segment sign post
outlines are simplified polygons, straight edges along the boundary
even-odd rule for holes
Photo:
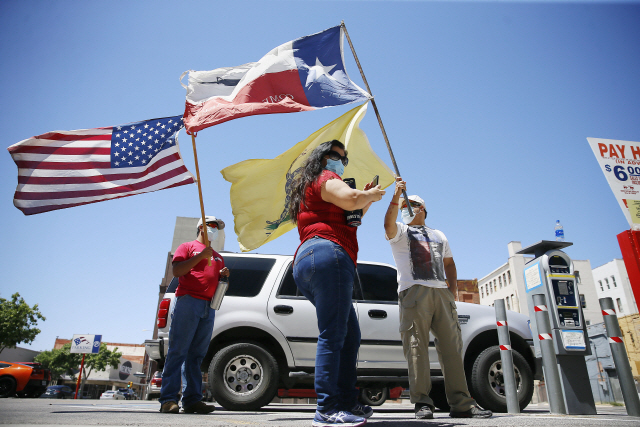
[[[78,377],[74,399],[78,399],[78,392],[80,385],[84,367],[85,355],[88,353],[98,354],[100,350],[102,335],[75,334],[72,339],[72,343],[70,353],[83,353],[80,371]]]

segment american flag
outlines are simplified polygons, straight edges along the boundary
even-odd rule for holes
[[[137,122],[119,126],[68,131],[56,131],[32,137],[7,148],[18,168],[18,184],[14,197],[14,205],[26,215],[34,214],[174,187],[195,182],[193,175],[186,169],[177,145],[177,134],[183,126],[182,115]]]

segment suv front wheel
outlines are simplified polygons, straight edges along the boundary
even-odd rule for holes
[[[492,346],[480,353],[474,363],[469,383],[471,393],[479,405],[494,412],[507,412],[507,408],[502,364],[499,346]],[[519,352],[512,350],[517,394],[520,410],[524,409],[529,403],[532,397],[534,386],[532,370],[527,362]]]
[[[215,400],[228,410],[234,410],[247,411],[256,410],[270,403],[277,393],[278,375],[278,366],[276,361],[269,351],[259,345],[246,343],[236,343],[228,346],[217,352],[211,362],[208,373],[210,386]]]

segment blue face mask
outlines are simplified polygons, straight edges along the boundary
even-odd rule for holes
[[[344,172],[344,166],[340,160],[337,160],[327,159],[327,163],[325,167],[325,169],[333,172],[340,176],[342,176]]]
[[[217,228],[208,227],[207,225],[207,235],[209,242],[214,242],[217,236],[218,230]]]
[[[416,212],[414,207],[412,210],[414,214],[414,215],[410,215],[409,212],[410,211],[406,208],[401,210],[401,214],[402,220],[407,225],[413,221],[415,217]]]
[[[409,224],[414,220],[416,215],[420,212],[420,209],[425,209],[422,207],[412,207],[412,211],[414,215],[410,215],[409,212],[408,208],[402,209],[401,210],[401,216],[404,223],[408,225]],[[425,211],[425,220],[426,218],[426,209]]]

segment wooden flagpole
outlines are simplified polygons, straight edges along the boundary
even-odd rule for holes
[[[367,81],[360,63],[345,25],[344,21],[341,21],[341,26],[344,32],[358,67],[368,92],[372,97],[370,100],[373,106],[376,115],[393,164],[397,176],[401,176],[392,150],[385,130],[373,95]],[[408,207],[410,215],[413,215],[412,209],[409,202],[406,190],[403,190],[403,195]]]
[[[205,213],[202,193],[201,184],[197,154],[195,137],[195,133],[191,134],[194,154],[194,158],[196,170],[197,182],[200,203],[201,213],[203,228],[202,233],[204,241],[205,247],[211,246],[208,240],[206,219],[205,218]],[[211,266],[211,259],[208,259],[208,265]]]

